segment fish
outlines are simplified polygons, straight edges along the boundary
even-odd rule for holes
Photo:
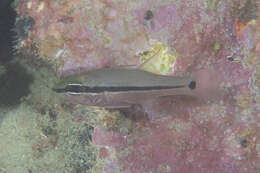
[[[182,77],[176,76],[159,75],[139,69],[115,68],[107,67],[88,71],[83,73],[71,75],[66,77],[56,84],[52,89],[54,92],[67,95],[77,104],[82,104],[90,106],[104,107],[109,109],[128,108],[137,105],[142,105],[145,101],[162,97],[180,95],[191,96],[195,96],[196,82],[192,77],[186,76]]]

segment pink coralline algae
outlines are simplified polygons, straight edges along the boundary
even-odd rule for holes
[[[26,0],[18,2],[18,14],[34,18],[35,24],[28,38],[22,41],[26,44],[37,43],[40,55],[57,60],[61,65],[60,72],[67,74],[117,64],[132,64],[138,62],[137,54],[149,48],[153,42],[159,42],[167,45],[170,51],[177,52],[172,72],[176,75],[193,75],[197,82],[197,97],[191,98],[179,96],[150,100],[144,105],[144,109],[149,119],[135,122],[135,129],[130,133],[122,133],[100,127],[95,128],[93,136],[93,143],[100,148],[100,156],[104,161],[104,173],[122,172],[129,173],[142,173],[146,172],[159,173],[221,173],[225,172],[234,173],[256,173],[260,172],[260,78],[260,39],[259,2],[251,0],[237,0],[233,1],[215,0],[186,0],[164,1],[147,0],[141,1],[82,1],[78,0],[70,1],[33,1]],[[46,5],[40,9],[41,3]]]

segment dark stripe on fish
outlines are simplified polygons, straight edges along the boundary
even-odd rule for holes
[[[145,91],[156,90],[169,89],[180,88],[184,88],[185,86],[186,85],[168,86],[138,86],[114,87],[113,86],[107,87],[99,87],[101,86],[95,87],[91,87],[79,85],[69,85],[65,88],[61,89],[53,89],[55,92],[60,93],[65,93],[69,92],[74,93],[94,93],[111,92],[115,92],[134,91]]]

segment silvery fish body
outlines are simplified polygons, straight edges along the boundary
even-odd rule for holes
[[[165,96],[178,95],[194,95],[194,91],[193,91],[196,87],[196,82],[190,77],[178,77],[159,75],[144,71],[136,69],[110,68],[100,68],[102,69],[93,70],[83,73],[69,76],[62,80],[57,85],[53,90],[59,93],[64,93],[68,95],[75,103],[81,104],[85,104],[91,106],[98,106],[108,108],[116,108],[129,107],[136,104],[140,105],[147,100]]]

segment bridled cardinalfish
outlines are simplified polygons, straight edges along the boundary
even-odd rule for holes
[[[72,100],[76,103],[107,108],[128,108],[134,105],[141,105],[148,100],[155,99],[161,97],[177,95],[182,95],[195,96],[196,81],[189,77],[177,77],[154,74],[146,71],[138,70],[154,57],[160,50],[158,52],[147,60],[137,68],[132,69],[122,68],[103,68],[89,71],[84,73],[72,75],[67,77],[58,83],[52,90],[58,93],[63,93],[69,95]]]
[[[111,68],[100,68],[102,69],[93,70],[83,73],[69,76],[64,79],[57,84],[52,90],[58,93],[63,93],[69,95],[76,103],[89,105],[90,106],[97,106],[107,108],[126,108],[130,107],[134,105],[142,105],[146,101],[151,99],[155,99],[160,97],[176,95],[182,95],[195,96],[194,91],[196,88],[196,81],[189,77],[179,77],[160,75],[155,74],[137,69]]]

